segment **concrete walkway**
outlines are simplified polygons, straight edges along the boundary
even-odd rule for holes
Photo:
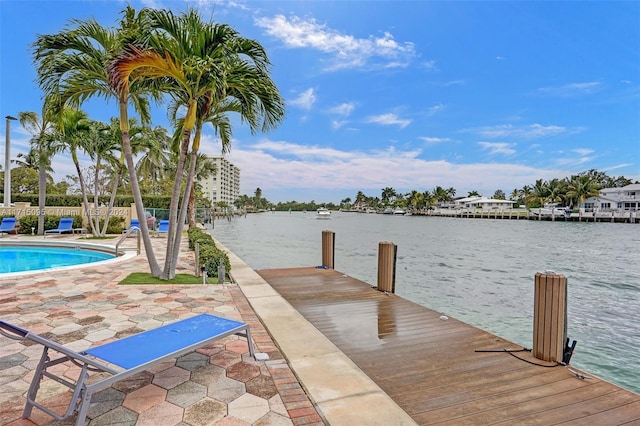
[[[79,351],[95,345],[205,312],[249,323],[257,351],[268,354],[269,361],[256,361],[249,356],[245,339],[233,336],[146,371],[94,395],[88,417],[88,425],[150,425],[154,426],[187,425],[319,425],[326,424],[285,359],[292,359],[304,378],[327,376],[328,365],[335,374],[343,364],[335,364],[323,346],[317,346],[318,357],[308,358],[306,364],[299,349],[283,357],[282,348],[295,348],[291,341],[298,341],[298,347],[308,345],[315,333],[297,318],[294,331],[287,331],[280,322],[290,313],[290,307],[285,311],[263,295],[268,289],[254,281],[249,269],[234,256],[232,275],[243,284],[203,285],[143,285],[119,286],[119,282],[130,273],[148,271],[146,256],[142,254],[126,260],[116,260],[102,265],[40,273],[29,273],[0,278],[0,318]],[[26,393],[42,348],[29,342],[17,341],[0,336],[0,425],[66,425],[74,423],[74,419],[59,423],[36,408],[28,419],[21,419]],[[319,388],[311,379],[309,387],[329,414],[331,424],[354,424],[359,422],[344,423],[335,413],[352,411],[354,401],[340,400],[342,392],[318,394]],[[70,399],[70,390],[52,380],[44,380],[37,399],[59,412],[64,411]],[[184,240],[177,272],[194,273],[193,253],[188,250]],[[370,393],[370,383],[356,378],[350,385],[356,401],[355,387],[366,394]],[[161,258],[164,254],[164,238],[153,238],[155,255]],[[72,366],[60,366],[58,372],[72,377],[78,370]],[[2,241],[43,239],[21,235],[4,237]],[[76,239],[76,235],[47,237],[48,242]],[[267,331],[260,320],[263,314],[275,329]],[[136,240],[130,237],[124,246],[134,249]],[[115,238],[101,243],[107,245],[115,245]],[[251,299],[245,298],[244,290],[250,291]],[[257,306],[261,313],[258,317],[252,308]],[[271,336],[284,340],[276,344]]]

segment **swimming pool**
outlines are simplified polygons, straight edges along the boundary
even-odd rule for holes
[[[98,247],[90,247],[87,245],[57,245],[53,246],[49,245],[25,245],[21,244],[7,245],[2,244],[0,247],[0,274],[31,271],[48,270],[53,269],[94,263],[116,258],[114,253],[99,250]]]

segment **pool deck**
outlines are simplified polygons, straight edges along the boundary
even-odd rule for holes
[[[245,338],[231,336],[171,362],[156,365],[152,369],[94,395],[88,417],[90,425],[255,425],[321,425],[325,423],[237,284],[147,286],[143,285],[119,286],[118,282],[132,272],[148,272],[145,253],[130,260],[47,273],[27,273],[0,279],[0,319],[15,324],[77,350],[205,312],[249,323],[257,352],[269,354],[269,361],[256,361],[249,357]],[[58,422],[36,408],[28,419],[21,419],[26,393],[42,348],[0,336],[0,425],[20,426],[73,424],[74,420]],[[67,388],[51,380],[45,380],[37,398],[59,412],[63,412],[71,396]],[[185,238],[176,272],[194,273],[193,252],[188,250]],[[152,238],[157,258],[164,257],[164,237]],[[47,236],[46,242],[77,240],[79,235]],[[42,241],[35,236],[3,236],[3,241],[36,239]],[[124,249],[135,250],[136,239],[131,237],[123,245]],[[77,368],[58,366],[60,373],[72,375]],[[116,238],[97,242],[106,245],[115,245]]]

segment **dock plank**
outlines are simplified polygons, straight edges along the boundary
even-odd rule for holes
[[[640,395],[621,388],[595,377],[589,380],[580,380],[562,366],[547,368],[527,363],[508,354],[504,350],[516,350],[520,347],[499,337],[452,318],[441,320],[441,314],[392,294],[379,291],[369,284],[330,269],[309,267],[260,270],[256,271],[303,316],[330,340],[419,424],[492,424],[496,423],[525,424],[622,424],[628,422],[640,422]],[[554,365],[534,358],[530,352],[518,352],[517,356],[544,366]],[[477,350],[492,350],[498,352],[477,352]]]

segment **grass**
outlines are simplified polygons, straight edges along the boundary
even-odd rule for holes
[[[123,285],[150,284],[157,284],[161,285],[172,284],[202,284],[202,277],[198,277],[190,274],[177,274],[172,280],[164,280],[151,276],[150,273],[135,272],[130,274],[118,284]],[[209,278],[207,283],[212,284],[217,283],[217,278],[213,279]]]

